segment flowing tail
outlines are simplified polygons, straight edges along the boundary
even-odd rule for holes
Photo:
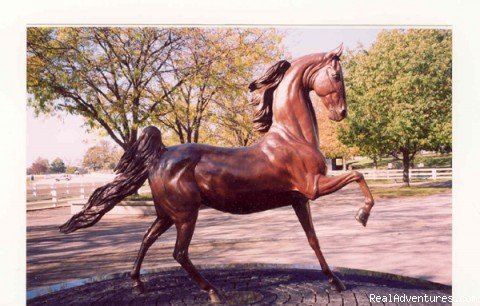
[[[148,126],[142,133],[136,142],[124,153],[115,169],[117,175],[112,182],[96,189],[89,199],[86,206],[78,213],[71,217],[71,219],[59,227],[60,232],[67,234],[82,228],[90,227],[97,223],[105,213],[109,211],[124,198],[136,192],[143,184],[148,177],[151,166],[157,157],[159,157],[165,147],[162,142],[160,130],[153,126]]]

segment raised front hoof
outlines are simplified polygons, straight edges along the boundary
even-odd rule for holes
[[[143,283],[144,282],[138,281],[137,280],[134,284],[133,288],[133,292],[138,295],[143,294],[146,292],[146,289]]]
[[[330,286],[331,290],[338,292],[341,292],[346,290],[347,289],[346,287],[340,279],[334,275],[333,278],[329,279]]]
[[[218,291],[214,289],[210,289],[208,292],[211,303],[215,304],[219,304],[224,303],[224,299]]]
[[[370,215],[371,214],[367,212],[362,208],[360,208],[357,213],[355,219],[360,223],[365,227],[366,227],[367,222]]]

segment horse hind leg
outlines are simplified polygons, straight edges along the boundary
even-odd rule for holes
[[[182,221],[176,221],[175,223],[177,231],[177,238],[173,255],[174,258],[198,284],[201,289],[207,291],[212,303],[221,303],[222,301],[218,291],[210,282],[203,277],[189,259],[188,250],[194,231],[196,222],[198,215],[198,210],[190,214],[186,218],[182,218]]]
[[[134,283],[134,288],[137,292],[142,293],[146,290],[140,278],[140,271],[142,263],[147,252],[150,247],[157,239],[161,235],[173,225],[172,219],[167,215],[157,209],[157,218],[150,227],[145,234],[140,248],[132,270],[130,275]]]

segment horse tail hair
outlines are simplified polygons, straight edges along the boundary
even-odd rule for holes
[[[71,219],[59,227],[60,232],[67,234],[82,228],[90,227],[97,223],[101,218],[117,204],[126,197],[135,193],[141,187],[148,177],[151,168],[155,160],[160,157],[165,148],[161,139],[161,133],[159,129],[153,126],[149,126],[143,130],[137,141],[124,153],[115,169],[116,175],[113,181],[103,186],[96,189],[90,197],[85,207],[78,213],[71,217]]]

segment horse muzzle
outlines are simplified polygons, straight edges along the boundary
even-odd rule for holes
[[[346,109],[344,109],[340,111],[330,110],[329,115],[329,119],[337,122],[341,121],[347,116],[347,112]]]

